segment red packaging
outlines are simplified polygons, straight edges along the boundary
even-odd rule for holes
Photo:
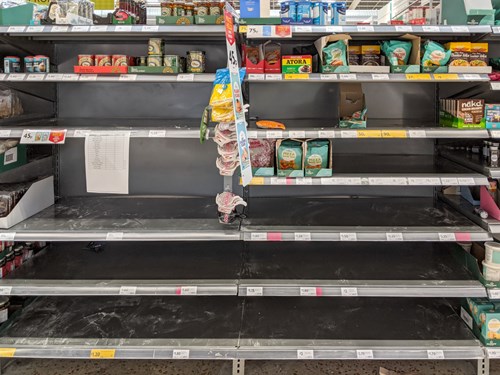
[[[95,64],[95,55],[85,54],[83,55],[78,55],[78,66],[94,66]]]
[[[245,48],[245,66],[248,74],[264,74],[264,57],[262,45],[253,46],[247,45]]]
[[[112,64],[112,60],[110,55],[95,55],[95,66],[111,66]]]
[[[281,73],[281,47],[279,43],[269,42],[264,44],[264,69],[265,73]]]
[[[391,20],[390,23],[392,25],[404,25],[404,22],[401,20]]]
[[[125,55],[112,55],[112,66],[129,66],[133,65],[133,58],[129,56]]]

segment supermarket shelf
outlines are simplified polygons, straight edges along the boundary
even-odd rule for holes
[[[446,158],[464,166],[492,178],[500,178],[500,168],[494,168],[488,167],[482,159],[479,154],[466,153],[462,151],[444,150],[440,150],[440,155]]]
[[[10,233],[15,232],[15,241],[177,241],[239,240],[238,223],[228,226],[219,223],[216,214],[217,210],[213,198],[163,198],[153,197],[149,198],[128,196],[129,197],[103,197],[69,198],[62,199],[54,205],[7,230],[0,230],[0,233]]]
[[[483,241],[491,239],[490,234],[444,204],[431,198],[328,198],[252,198],[249,206],[248,217],[242,222],[243,239],[247,241],[417,241]]]
[[[248,82],[264,83],[273,82],[294,82],[298,81],[305,82],[348,82],[350,81],[361,82],[417,82],[490,82],[488,74],[397,74],[371,74],[361,73],[339,74],[325,74],[313,73],[311,74],[248,74]]]
[[[488,179],[456,164],[441,158],[436,159],[433,155],[383,155],[333,154],[333,177],[307,177],[301,178],[267,177],[256,177],[252,179],[251,185],[352,185],[375,186],[434,186],[455,184],[462,185],[488,185]]]
[[[349,296],[374,297],[486,297],[485,287],[471,275],[464,266],[457,262],[453,254],[461,254],[464,250],[455,244],[445,243],[350,243],[344,242],[333,245],[326,243],[261,243],[253,242],[247,244],[246,262],[239,283],[239,294],[244,296],[345,297]]]
[[[215,73],[181,74],[123,74],[107,75],[85,74],[61,73],[19,73],[3,74],[0,74],[0,81],[20,83],[18,82],[28,82],[32,83],[41,82],[82,83],[103,82],[139,82],[169,82],[194,83],[213,82],[215,78]]]
[[[134,242],[109,242],[101,251],[95,251],[86,247],[86,243],[55,243],[38,254],[32,259],[0,281],[0,290],[11,295],[35,296],[42,295],[116,295],[198,295],[236,295],[242,260],[238,245],[228,241],[207,243],[197,242],[149,242],[142,245]],[[113,270],[111,279],[109,271]]]
[[[3,354],[16,358],[194,359],[420,359],[482,359],[484,353],[478,341],[456,314],[454,306],[445,300],[349,298],[339,299],[270,298],[266,299],[230,297],[201,297],[194,299],[182,299],[170,297],[123,297],[91,298],[39,297],[3,327],[0,339]]]

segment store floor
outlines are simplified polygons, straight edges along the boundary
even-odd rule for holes
[[[128,375],[231,375],[232,366],[231,362],[213,361],[152,361],[148,360],[134,361],[115,360],[111,361],[69,360],[40,360],[20,359],[10,363],[1,375]],[[246,365],[246,374],[251,375],[316,375],[323,374],[346,375],[379,375],[380,366],[392,371],[386,374],[431,375],[475,375],[475,364],[465,362],[449,361],[436,362],[428,361],[403,362],[395,361],[305,361],[300,362],[282,361],[249,361]],[[491,375],[500,375],[500,361],[492,363]]]

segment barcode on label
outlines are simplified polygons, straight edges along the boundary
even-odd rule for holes
[[[263,287],[247,287],[246,291],[247,296],[263,296]]]
[[[373,359],[373,351],[371,350],[356,350],[356,353],[357,359]]]
[[[317,291],[316,287],[300,287],[300,296],[317,296]]]
[[[303,232],[305,233],[294,233],[295,242],[296,241],[311,241],[311,233]]]
[[[340,241],[357,241],[357,234],[355,233],[340,233]]]
[[[428,359],[445,359],[443,350],[427,350],[427,355]]]
[[[189,359],[190,354],[190,350],[184,349],[175,349],[174,351],[173,349],[173,354],[172,358],[175,359]]]
[[[135,295],[137,290],[137,287],[133,286],[122,286],[121,288],[120,286],[119,294],[122,295]]]
[[[297,359],[314,359],[314,351],[312,350],[297,350]]]
[[[387,241],[403,241],[403,234],[401,233],[388,232],[387,234],[386,232],[386,237]]]
[[[358,296],[358,292],[357,288],[353,287],[342,287],[341,290],[341,296],[346,297],[354,297]]]
[[[442,241],[455,241],[455,234],[453,233],[439,233],[439,240]]]
[[[4,165],[8,165],[9,164],[17,161],[17,147],[10,149],[4,153]]]

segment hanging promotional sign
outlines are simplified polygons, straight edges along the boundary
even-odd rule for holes
[[[235,120],[237,136],[240,167],[242,182],[243,186],[248,185],[252,179],[252,172],[250,158],[249,144],[247,134],[247,127],[244,110],[241,84],[239,70],[238,58],[236,46],[236,40],[234,30],[233,16],[236,17],[236,13],[230,4],[226,3],[224,12],[224,16],[226,40],[228,61],[228,66],[230,73],[230,79],[233,96],[233,108]]]

